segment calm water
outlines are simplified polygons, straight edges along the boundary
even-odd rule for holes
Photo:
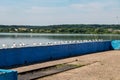
[[[24,33],[0,33],[0,49],[2,46],[2,44],[6,44],[10,46],[14,43],[18,44],[22,42],[26,44],[31,44],[32,46],[32,43],[42,43],[53,42],[64,41],[68,41],[72,40],[70,41],[77,40],[87,40],[96,39],[111,40],[118,39],[116,40],[120,39],[120,35],[100,35],[86,34],[38,34]]]

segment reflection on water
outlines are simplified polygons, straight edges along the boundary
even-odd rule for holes
[[[118,39],[116,40],[120,39],[120,36],[118,35],[109,35],[111,34],[107,35],[101,35],[103,34],[99,35],[87,34],[38,34],[24,33],[0,33],[0,47],[2,44],[6,44],[11,45],[15,42],[17,44],[21,43],[22,42],[26,44],[38,43],[42,42],[40,43],[53,42],[62,41],[77,40],[87,40],[96,39],[111,40]]]

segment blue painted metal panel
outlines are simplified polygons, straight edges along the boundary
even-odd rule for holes
[[[57,45],[51,46],[49,47],[50,51],[51,59],[54,59],[52,60],[56,59],[65,58],[71,56],[69,54],[68,45],[66,44],[62,45]]]
[[[113,49],[118,50],[120,50],[120,40],[113,40],[111,43],[111,44],[113,48]]]
[[[4,49],[0,50],[0,66],[1,68],[1,64],[3,68],[9,66],[13,66],[22,64],[22,57],[23,57],[20,52],[20,49],[17,48],[13,49]]]
[[[69,49],[70,53],[71,54],[73,55],[71,56],[81,55],[91,53],[103,51],[110,50],[110,44],[111,46],[110,42],[88,42],[90,43],[86,43],[74,44],[76,45],[72,44],[72,46],[69,46],[70,50]]]
[[[23,48],[20,50],[22,55],[22,60],[24,64],[27,64],[36,62],[40,62],[48,60],[50,60],[51,57],[50,54],[49,46],[41,46],[39,47],[33,47]]]
[[[96,52],[110,50],[111,48],[111,41],[105,41],[101,42],[89,42],[85,43],[71,44],[56,45],[50,46],[45,46],[29,47],[21,48],[5,49],[0,49],[0,66],[1,68],[11,66],[9,67],[19,65],[29,64],[33,63],[46,61],[51,60],[63,58],[74,56],[85,54]]]
[[[0,69],[0,80],[17,80],[17,71],[8,70],[4,70]]]

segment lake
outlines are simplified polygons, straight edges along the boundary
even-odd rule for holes
[[[120,41],[120,35],[106,34],[42,34],[26,33],[0,33],[0,48],[4,47],[3,46],[3,44],[5,44],[9,46],[11,46],[14,44],[12,43],[18,44],[23,43],[29,45],[31,45],[32,47],[33,43],[45,43],[52,42],[67,41],[82,40],[91,40],[96,39],[111,40],[117,40],[119,39]]]

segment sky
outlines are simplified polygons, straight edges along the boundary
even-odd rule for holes
[[[9,25],[49,25],[66,24],[120,24],[120,0],[0,0],[0,24]]]

